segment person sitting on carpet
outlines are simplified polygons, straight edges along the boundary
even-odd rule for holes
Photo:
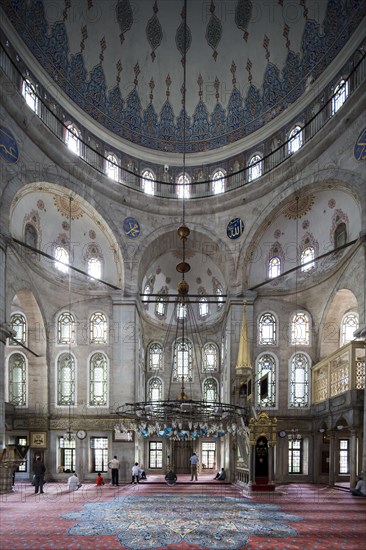
[[[147,478],[145,471],[143,467],[141,467],[139,473],[139,479],[142,480],[146,480]]]
[[[169,485],[175,485],[177,481],[177,475],[171,470],[166,474],[165,479],[166,483]]]
[[[101,472],[97,472],[96,485],[99,486],[104,485],[104,480],[101,474]]]
[[[68,483],[67,481],[69,491],[72,492],[73,492],[79,489],[81,486],[80,480],[75,472],[73,472],[73,473],[68,479]]]
[[[216,480],[225,480],[226,478],[226,473],[224,469],[224,467],[223,466],[220,472],[217,472],[216,476],[213,478]]]
[[[366,497],[366,482],[363,478],[362,476],[358,476],[358,481],[355,487],[355,489],[351,490],[352,495],[355,496],[361,496]]]

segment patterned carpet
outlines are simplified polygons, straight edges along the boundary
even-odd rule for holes
[[[116,535],[122,546],[132,550],[166,548],[170,544],[180,545],[184,542],[196,548],[209,548],[221,550],[237,550],[245,546],[251,536],[278,538],[296,537],[298,532],[287,523],[295,521],[302,521],[301,517],[282,512],[277,505],[256,503],[243,499],[197,496],[179,496],[162,494],[143,498],[131,496],[127,497],[119,497],[108,503],[97,503],[87,504],[80,512],[70,513],[62,516],[78,523],[68,531],[72,535],[92,535],[97,536]]]
[[[366,499],[352,496],[349,491],[307,484],[277,486],[273,494],[254,494],[249,498],[235,486],[214,482],[210,484],[180,483],[171,489],[164,484],[124,485],[116,488],[108,484],[101,488],[86,484],[76,493],[68,494],[64,483],[47,483],[45,495],[35,495],[30,484],[17,484],[15,493],[0,497],[0,550],[65,550],[150,550],[354,550],[364,548],[366,537]]]

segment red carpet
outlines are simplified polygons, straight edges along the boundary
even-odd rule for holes
[[[205,549],[227,550],[231,548],[274,550],[323,550],[358,549],[365,548],[366,534],[366,498],[352,496],[347,490],[306,484],[278,486],[273,494],[256,493],[249,497],[235,486],[202,478],[197,483],[185,482],[182,475],[178,484],[172,487],[156,482],[162,478],[151,479],[138,485],[123,485],[115,488],[108,484],[100,488],[86,484],[76,493],[68,494],[65,484],[51,483],[45,484],[45,495],[34,495],[31,484],[17,484],[15,492],[8,495],[1,495],[0,520],[1,550],[32,549],[122,549],[130,548],[141,550],[149,548],[176,550],[199,550]],[[156,546],[156,540],[150,537],[140,547],[136,541],[130,546],[123,546],[123,537],[117,538],[115,531],[108,534],[98,534],[98,527],[107,528],[108,514],[104,514],[103,509],[112,505],[122,512],[122,520],[125,515],[119,502],[136,502],[147,510],[155,494],[155,502],[185,502],[184,508],[171,508],[169,522],[177,524],[177,531],[164,529],[165,539],[164,546]],[[265,528],[259,537],[247,530],[247,539],[239,548],[232,539],[223,538],[221,543],[215,532],[200,530],[200,540],[205,541],[205,546],[186,542],[187,538],[179,542],[166,540],[169,534],[182,533],[182,522],[199,521],[204,525],[205,519],[198,518],[200,507],[196,504],[204,502],[209,508],[211,501],[224,510],[227,502],[238,503],[256,513],[255,529]],[[78,517],[86,511],[96,509],[95,525],[83,531],[83,522]],[[274,537],[261,515],[268,509],[271,516]],[[243,534],[252,519],[248,517],[248,521],[243,521]],[[61,516],[72,513],[74,519],[66,519]],[[131,526],[125,536],[129,536],[135,526]],[[143,531],[143,526],[139,525],[139,532]],[[212,506],[212,513],[217,510]],[[79,534],[72,534],[79,529]]]

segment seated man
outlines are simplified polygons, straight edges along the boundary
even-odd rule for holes
[[[225,480],[226,478],[226,473],[223,467],[220,472],[217,473],[214,479],[217,480]]]
[[[177,481],[177,475],[171,470],[166,474],[165,479],[167,484],[170,485],[175,485],[175,484]]]
[[[358,481],[356,485],[355,489],[351,490],[352,495],[355,496],[362,496],[366,497],[366,481],[361,477],[363,476],[358,476]]]

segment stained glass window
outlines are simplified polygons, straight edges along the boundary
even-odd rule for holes
[[[302,353],[296,353],[292,358],[290,364],[290,392],[289,407],[309,407],[309,376],[310,366],[308,357]]]
[[[177,194],[178,198],[183,198],[187,199],[190,198],[190,185],[191,181],[188,175],[186,174],[182,174],[178,177],[177,182]]]
[[[204,297],[203,297],[199,299],[199,306],[198,304],[199,310],[199,316],[200,318],[204,318],[208,316],[209,312],[208,300]]]
[[[181,381],[183,377],[185,381],[192,381],[193,372],[192,359],[192,345],[190,341],[181,339],[175,342],[174,346],[173,369],[173,381]]]
[[[154,195],[155,191],[155,177],[153,173],[149,170],[146,170],[142,172],[142,188],[145,193],[149,195]]]
[[[90,383],[90,388],[89,401],[91,406],[105,406],[107,403],[108,375],[108,363],[106,355],[103,353],[99,352],[93,354],[90,359],[89,375]]]
[[[9,338],[9,345],[14,346],[20,345],[17,343],[19,342],[25,346],[27,343],[27,324],[26,319],[24,315],[20,313],[15,313],[11,315],[10,323],[12,331],[15,331],[15,335],[14,337],[18,342],[16,342]]]
[[[288,474],[302,474],[303,452],[303,441],[295,439],[296,440],[288,440]]]
[[[212,177],[212,189],[214,194],[220,194],[224,192],[225,190],[225,174],[222,169],[215,171]]]
[[[266,312],[261,315],[259,319],[259,338],[258,345],[277,345],[277,322],[275,317],[272,313]]]
[[[217,402],[218,400],[218,384],[215,378],[209,378],[204,381],[203,392],[204,400],[208,402]]]
[[[297,312],[293,317],[291,323],[291,345],[310,345],[310,325],[309,318],[307,314],[302,312]]]
[[[148,397],[148,401],[158,401],[162,400],[163,395],[162,392],[163,387],[162,385],[162,381],[161,379],[157,377],[152,377],[148,382],[148,389],[147,393]]]
[[[262,175],[262,167],[263,163],[262,158],[259,154],[252,156],[249,162],[248,181],[251,181],[258,178]]]
[[[96,312],[91,315],[90,322],[90,342],[92,343],[103,344],[107,343],[107,319],[105,314],[101,312]]]
[[[214,372],[218,371],[218,350],[216,345],[212,343],[207,343],[203,346],[202,355],[202,368],[203,372]]]
[[[303,142],[302,132],[302,128],[299,126],[295,126],[291,131],[289,135],[288,148],[288,152],[290,153],[294,153],[298,151],[302,146]]]
[[[22,94],[28,106],[36,113],[38,112],[38,98],[36,94],[36,85],[29,79],[23,80]]]
[[[150,344],[148,350],[148,369],[151,371],[163,370],[163,348],[161,344],[155,342]]]
[[[268,266],[268,277],[271,279],[277,277],[281,274],[281,262],[280,258],[276,257],[272,257],[269,261]]]
[[[359,328],[359,321],[358,314],[354,312],[349,312],[342,318],[340,336],[341,334],[341,338],[340,345],[342,346],[350,342],[355,339],[353,335],[355,331]]]
[[[263,408],[272,408],[276,406],[276,389],[277,369],[275,357],[271,354],[266,353],[260,356],[257,361],[257,372],[256,395],[256,401],[259,406]]]
[[[73,315],[69,312],[62,312],[58,318],[57,327],[57,344],[66,344],[75,343],[75,319]]]
[[[25,356],[20,353],[14,353],[9,356],[8,364],[9,380],[9,402],[18,407],[22,407],[26,406],[27,390],[27,361]]]
[[[106,175],[110,178],[115,181],[118,181],[118,173],[119,169],[117,156],[109,152],[106,157],[106,165],[105,167]]]
[[[69,124],[67,127],[65,141],[67,146],[71,151],[77,155],[81,154],[80,153],[80,139],[81,135],[80,132],[77,127],[73,124]]]
[[[349,94],[349,86],[348,81],[346,81],[342,79],[336,87],[335,86],[334,93],[332,99],[332,115],[334,115],[340,108],[343,105],[347,98]]]
[[[301,255],[301,259],[300,261],[302,266],[301,269],[302,272],[306,272],[314,268],[315,266],[315,262],[313,261],[315,257],[315,252],[314,248],[310,246],[311,247],[307,247],[302,251]]]
[[[58,357],[57,366],[57,404],[61,406],[75,405],[75,378],[76,374],[75,365],[75,359],[73,355],[68,353],[63,353]]]

